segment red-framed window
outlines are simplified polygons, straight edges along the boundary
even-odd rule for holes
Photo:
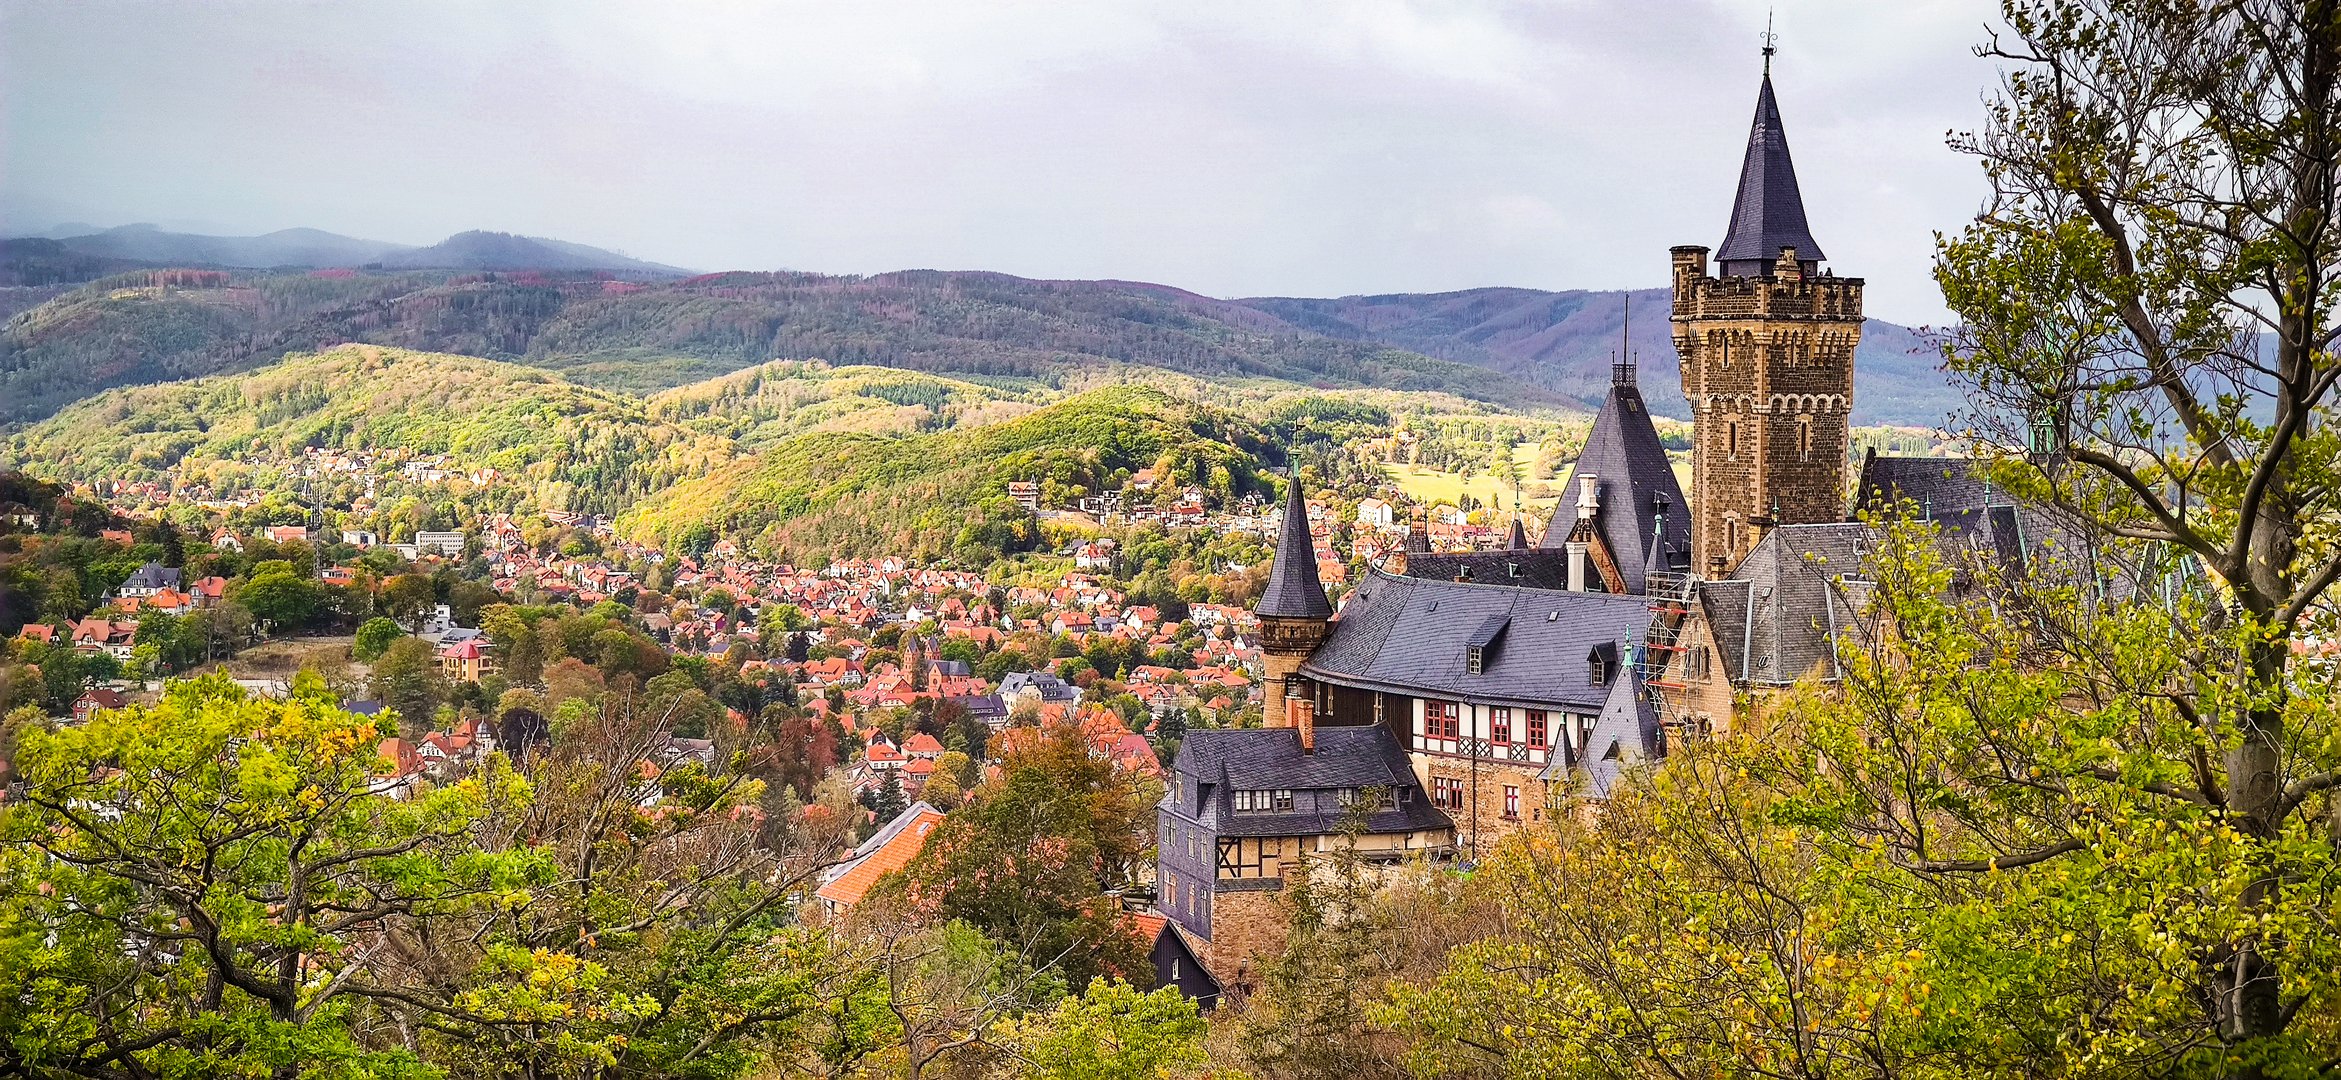
[[[1503,805],[1502,816],[1507,819],[1518,820],[1520,807],[1520,789],[1516,786],[1506,784],[1503,788]]]
[[[1434,776],[1432,780],[1432,796],[1434,806],[1444,809],[1461,809],[1463,805],[1463,784],[1460,779],[1448,777]]]
[[[1548,746],[1548,713],[1541,710],[1528,710],[1525,715],[1527,745],[1533,748],[1544,748]]]
[[[1455,739],[1460,735],[1460,708],[1457,702],[1426,702],[1426,736],[1433,738]]]
[[[1505,746],[1510,744],[1512,735],[1511,722],[1511,712],[1509,708],[1498,707],[1490,709],[1490,733],[1491,741],[1494,745]]]

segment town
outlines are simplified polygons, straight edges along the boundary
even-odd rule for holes
[[[1838,11],[1862,63],[1824,33],[1784,55],[1769,12],[1716,8],[1748,35],[1730,54],[1672,23],[1659,50],[1610,25],[1594,58],[1580,32],[1428,10],[1301,36],[1228,9],[1203,34],[1091,12],[1035,39],[1118,27],[1179,54],[1179,91],[1144,113],[1082,113],[1131,90],[1103,54],[1016,53],[1017,87],[1084,90],[1014,174],[1062,206],[938,214],[919,199],[986,189],[977,161],[1035,140],[985,127],[999,94],[910,106],[1007,42],[945,51],[888,27],[889,52],[820,33],[802,12],[705,24],[677,8],[590,65],[557,36],[480,36],[566,64],[527,75],[562,90],[623,59],[597,104],[654,99],[626,130],[714,175],[705,132],[788,132],[779,86],[880,131],[896,106],[918,119],[914,168],[859,129],[776,164],[758,137],[721,140],[778,198],[706,202],[744,236],[793,220],[792,244],[890,237],[928,267],[1080,232],[1087,201],[1144,207],[1193,241],[1102,242],[1221,268],[1215,295],[1144,281],[959,270],[684,269],[567,241],[472,229],[426,247],[299,229],[242,238],[62,221],[0,253],[0,1076],[66,1078],[1190,1080],[1613,1078],[2331,1077],[2341,1059],[2341,685],[2341,495],[2328,428],[2341,393],[2341,5],[2009,0],[1968,55],[1996,71],[1943,148],[1982,166],[1990,201],[1952,225],[1910,211],[1940,172],[1896,139],[1941,73],[1939,12]],[[1477,284],[1529,254],[1641,287],[1563,290]],[[820,63],[770,58],[795,33],[884,77],[839,94]],[[591,221],[650,229],[663,160],[620,169],[628,210]],[[1520,151],[1512,112],[1567,131],[1607,157]],[[1179,139],[1143,179],[1097,129]],[[1215,93],[1270,41],[1275,94]],[[531,155],[616,146],[599,122],[538,146]],[[552,222],[563,183],[502,173],[481,191],[544,190]],[[1071,247],[1001,265],[1087,268]],[[1375,292],[1390,274],[1449,292]]]

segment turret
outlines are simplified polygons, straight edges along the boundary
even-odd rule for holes
[[[1692,572],[1719,577],[1743,558],[1765,526],[1841,520],[1845,505],[1854,355],[1862,325],[1862,280],[1821,274],[1822,250],[1811,233],[1769,72],[1770,47],[1725,240],[1715,254],[1717,276],[1710,276],[1708,250],[1694,245],[1672,248],[1673,330],[1685,395],[1695,415],[1694,486],[1689,508]]]
[[[1333,611],[1319,579],[1306,503],[1296,469],[1289,482],[1285,508],[1268,580],[1254,612],[1261,625],[1261,644],[1265,671],[1264,722],[1269,727],[1294,726],[1293,706],[1287,704],[1288,690],[1298,684],[1300,668],[1329,632]]]

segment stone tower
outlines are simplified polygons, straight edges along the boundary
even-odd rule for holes
[[[1301,666],[1329,633],[1332,608],[1320,583],[1306,505],[1296,470],[1288,484],[1288,495],[1268,581],[1254,611],[1261,624],[1261,643],[1265,673],[1264,724],[1269,727],[1291,726],[1294,722],[1286,703],[1287,683],[1297,679]]]
[[[1846,498],[1854,354],[1862,326],[1862,280],[1820,273],[1823,253],[1809,231],[1769,73],[1770,48],[1729,227],[1711,276],[1707,247],[1683,246],[1672,248],[1672,337],[1681,362],[1683,389],[1695,413],[1694,486],[1691,496],[1692,572],[1713,578],[1733,567],[1771,525],[1842,520]]]

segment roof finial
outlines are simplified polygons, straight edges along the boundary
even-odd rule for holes
[[[1621,348],[1613,359],[1613,386],[1635,385],[1635,361],[1631,352],[1630,333],[1630,316],[1631,294],[1630,290],[1624,293],[1624,314],[1621,330]]]
[[[1771,59],[1775,53],[1777,36],[1773,31],[1773,11],[1768,6],[1767,15],[1767,26],[1762,38],[1764,45],[1762,49],[1764,77],[1769,78]]]

